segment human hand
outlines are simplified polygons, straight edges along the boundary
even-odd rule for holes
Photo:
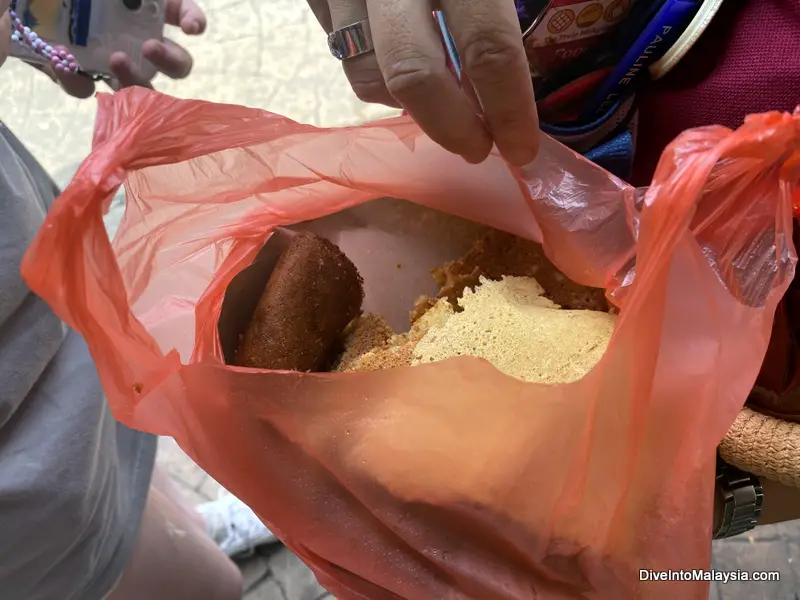
[[[537,115],[529,69],[513,0],[433,0],[445,15],[460,55],[464,75],[461,87],[447,68],[445,51],[432,16],[433,7],[430,2],[411,0],[308,0],[310,7],[327,33],[368,19],[375,51],[343,60],[344,71],[356,95],[363,101],[404,108],[436,143],[474,163],[484,160],[495,143],[506,159],[517,166],[529,163],[537,154],[539,132]]]
[[[142,49],[143,56],[157,68],[159,72],[173,79],[181,79],[186,77],[192,69],[193,59],[185,49],[168,39],[162,40],[151,39],[144,42]],[[206,26],[206,17],[194,0],[167,0],[165,8],[165,20],[168,25],[179,27],[186,35],[198,35],[204,33]],[[125,53],[117,52],[111,56],[110,67],[121,88],[135,86],[152,87],[151,82],[139,72]],[[45,67],[47,74],[61,85],[68,94],[78,98],[87,98],[95,93],[95,82],[87,76],[61,72]]]

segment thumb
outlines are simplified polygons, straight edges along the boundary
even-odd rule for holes
[[[83,99],[91,97],[95,91],[95,83],[89,76],[75,73],[66,73],[56,72],[54,76],[66,93],[76,98]]]

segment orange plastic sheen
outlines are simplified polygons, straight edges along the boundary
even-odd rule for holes
[[[530,167],[513,173],[496,153],[476,167],[438,148],[405,116],[347,129],[318,129],[260,110],[176,99],[150,91],[132,89],[100,97],[93,151],[52,209],[21,267],[29,286],[87,340],[115,416],[130,427],[171,437],[221,484],[246,501],[315,572],[321,583],[340,599],[706,598],[707,582],[639,582],[639,569],[701,569],[709,566],[715,448],[745,402],[765,353],[775,308],[795,270],[791,225],[800,141],[800,113],[751,115],[737,131],[715,126],[686,132],[665,150],[652,185],[646,192],[635,190],[547,137],[542,138],[541,154]],[[216,324],[227,284],[250,263],[273,228],[333,213],[377,197],[399,197],[539,240],[562,271],[581,283],[604,286],[622,310],[609,349],[594,371],[573,385],[526,384],[502,375],[485,361],[465,356],[429,365],[362,374],[305,374],[248,370],[223,365]],[[123,180],[129,193],[126,214],[112,246],[101,218]]]

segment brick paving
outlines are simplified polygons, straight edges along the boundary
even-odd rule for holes
[[[328,600],[334,597],[318,584],[313,574],[294,554],[282,547],[268,548],[259,555],[241,564],[244,577],[244,600]],[[251,578],[247,572],[255,566],[257,575]]]
[[[712,568],[723,571],[731,571],[739,569],[746,571],[778,571],[780,575],[780,582],[735,582],[711,585],[709,600],[800,600],[800,520],[759,527],[749,533],[725,540],[714,542],[713,549]]]

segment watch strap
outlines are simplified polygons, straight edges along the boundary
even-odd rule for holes
[[[757,476],[740,470],[726,463],[718,457],[716,480],[717,492],[721,498],[721,518],[717,529],[714,533],[713,539],[726,538],[741,534],[754,528],[757,524],[762,510],[764,494],[763,489]]]

